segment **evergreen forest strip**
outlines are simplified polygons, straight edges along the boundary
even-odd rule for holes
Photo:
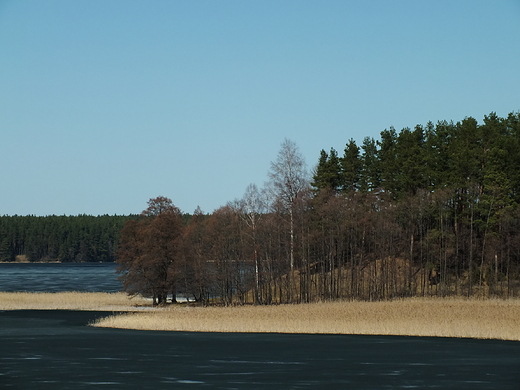
[[[111,216],[107,215],[99,216],[80,215],[76,216],[0,216],[0,261],[7,262],[19,261],[40,262],[115,262],[120,232],[126,221],[137,218],[139,216]]]

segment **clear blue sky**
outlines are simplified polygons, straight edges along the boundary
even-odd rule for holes
[[[321,149],[335,148],[341,154],[350,137],[360,143],[366,135],[378,139],[381,131],[393,125],[397,130],[437,120],[461,120],[469,115],[480,121],[493,110],[500,116],[520,110],[520,0],[304,1],[228,1],[0,0],[0,215],[125,214],[142,212],[149,197],[168,196],[183,212],[193,212],[198,205],[207,213],[241,196],[250,182],[261,187],[285,137],[297,143],[310,169],[316,164]]]

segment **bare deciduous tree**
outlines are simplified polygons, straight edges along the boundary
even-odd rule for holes
[[[265,201],[256,184],[250,184],[246,189],[245,193],[239,204],[241,214],[248,228],[247,233],[251,242],[252,257],[254,265],[255,285],[254,298],[256,303],[260,303],[260,266],[257,237],[259,220],[265,212]]]
[[[288,214],[289,220],[289,233],[290,237],[289,250],[289,257],[291,276],[293,275],[295,263],[294,255],[295,247],[295,235],[294,216],[296,199],[301,193],[309,187],[309,183],[308,174],[305,161],[298,148],[295,142],[286,138],[282,144],[276,160],[271,163],[271,168],[269,174],[269,180],[268,187],[273,198],[272,200],[274,204],[281,208],[284,213]]]

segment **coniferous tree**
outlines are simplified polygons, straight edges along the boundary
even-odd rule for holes
[[[328,164],[329,186],[333,191],[338,192],[342,186],[342,180],[340,160],[338,156],[337,151],[333,148],[331,148],[328,160]]]
[[[359,189],[359,184],[361,179],[362,163],[360,156],[360,150],[353,139],[351,137],[344,150],[344,156],[340,159],[341,171],[341,190],[345,193],[356,191]]]
[[[398,161],[397,150],[397,135],[395,130],[392,126],[389,130],[385,130],[380,133],[380,141],[377,142],[379,149],[377,153],[378,162],[380,167],[380,179],[382,188],[387,192],[395,196],[399,190],[399,186],[397,182],[400,172],[400,162]]]
[[[328,187],[328,154],[323,148],[320,152],[320,157],[317,165],[314,171],[313,180],[311,184],[317,191]]]
[[[330,189],[334,191],[339,191],[342,186],[342,180],[340,160],[335,149],[331,148],[329,155],[323,149],[320,153],[320,158],[313,177],[313,181],[311,185],[318,190],[325,189]]]
[[[453,180],[453,173],[450,167],[450,142],[452,141],[454,124],[446,121],[440,121],[434,126],[433,122],[428,122],[425,133],[426,164],[428,168],[428,188],[432,190],[441,190],[450,186]]]
[[[428,176],[426,164],[426,154],[424,146],[424,136],[422,127],[418,125],[413,131],[407,128],[404,129],[400,132],[395,145],[397,164],[397,175],[394,180],[395,185],[394,192],[394,197],[399,197],[408,194],[414,194],[419,190],[426,189],[428,185]]]
[[[505,172],[510,182],[510,193],[511,197],[516,203],[520,203],[520,112],[515,114],[510,112],[506,120],[506,132],[507,136],[505,144],[505,154],[502,158],[507,162]]]
[[[369,192],[380,188],[381,182],[381,167],[376,142],[373,138],[365,137],[363,141],[362,148],[363,152],[361,157],[362,163],[362,171],[360,183],[360,190],[363,192]]]

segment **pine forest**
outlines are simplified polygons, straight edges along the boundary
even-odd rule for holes
[[[119,235],[126,220],[138,218],[138,216],[91,216],[87,215],[69,216],[0,216],[0,261],[7,262],[19,261],[40,262],[112,262],[116,260]]]

